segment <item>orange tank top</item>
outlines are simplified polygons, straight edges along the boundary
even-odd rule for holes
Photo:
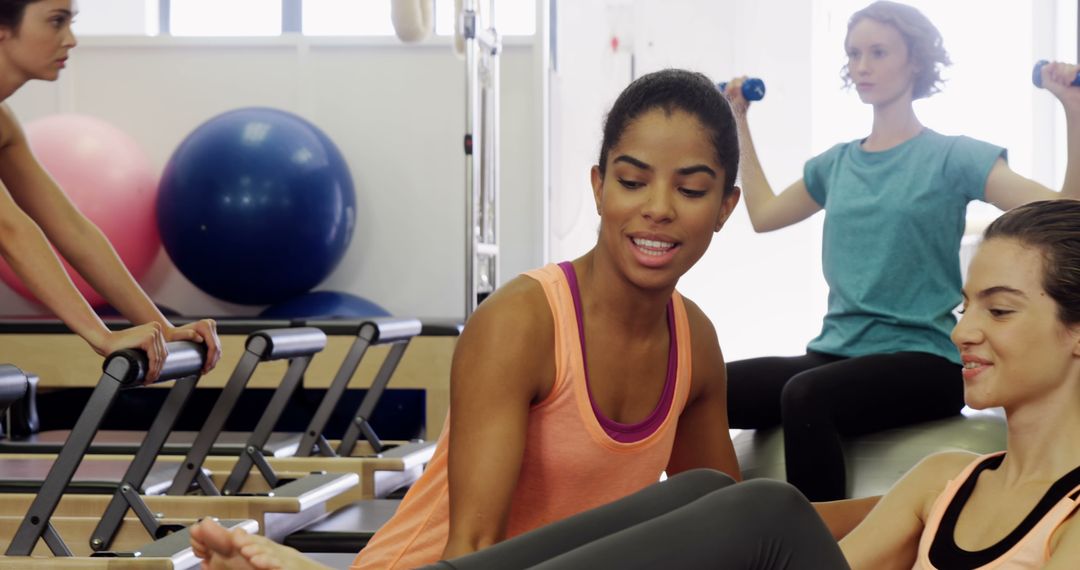
[[[954,537],[956,521],[974,486],[980,472],[985,469],[997,469],[1004,457],[1004,451],[977,458],[956,477],[950,481],[934,503],[920,539],[918,553],[913,570],[949,570],[953,568],[962,568],[974,570],[1032,570],[1042,568],[1047,564],[1050,556],[1050,542],[1053,534],[1080,505],[1080,467],[1061,478],[1047,491],[1043,498],[1013,532],[991,547],[977,552],[962,550],[955,544]]]
[[[669,306],[669,324],[673,332],[671,357],[674,388],[665,410],[661,404],[653,415],[662,418],[647,436],[631,441],[620,441],[594,412],[588,389],[574,296],[568,276],[559,265],[552,264],[525,274],[541,283],[554,319],[555,380],[550,395],[530,408],[523,461],[512,501],[506,537],[511,537],[626,496],[658,481],[670,458],[678,421],[689,395],[691,372],[690,328],[681,296],[676,291]],[[424,473],[408,492],[394,516],[381,528],[353,562],[352,570],[409,569],[438,561],[449,535],[449,503],[447,462],[448,436],[453,421],[448,417],[432,458]]]

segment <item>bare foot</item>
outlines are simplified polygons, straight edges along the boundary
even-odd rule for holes
[[[230,531],[211,519],[205,519],[191,528],[192,548],[196,555],[204,561],[200,567],[204,570],[331,570],[315,562],[293,549],[273,542],[261,536],[249,534],[241,528]]]

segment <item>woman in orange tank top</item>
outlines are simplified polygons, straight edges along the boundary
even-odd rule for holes
[[[729,568],[736,569],[995,570],[1080,569],[1080,378],[1080,200],[1038,201],[1012,210],[990,225],[968,272],[963,316],[951,335],[964,361],[965,400],[973,408],[1004,407],[1009,429],[1007,451],[980,457],[963,451],[932,455],[916,466],[887,493],[860,526],[840,541],[839,552],[802,496],[784,483],[759,480],[702,491],[692,489],[710,487],[704,472],[687,473],[623,499],[507,541],[466,557],[441,563],[430,570],[479,570],[487,567],[574,570],[606,567],[627,569],[665,567],[685,569]],[[680,499],[684,505],[650,517],[640,516],[657,503],[669,504]]]
[[[677,280],[699,258],[738,200],[732,177],[734,157],[721,154],[723,134],[679,97],[715,99],[707,78],[669,70],[641,78],[623,93],[609,117],[600,164],[591,177],[601,224],[597,247],[571,264],[549,267],[514,280],[486,301],[467,326],[453,360],[450,429],[428,471],[403,503],[398,520],[359,558],[358,567],[413,567],[443,558],[440,568],[750,567],[715,553],[754,550],[760,543],[700,530],[726,528],[759,534],[833,546],[828,562],[795,557],[804,569],[844,567],[819,517],[782,482],[764,486],[761,501],[726,500],[758,492],[762,485],[731,485],[727,478],[700,477],[700,469],[595,508],[575,493],[574,477],[548,472],[586,469],[579,486],[625,494],[665,470],[674,475],[701,466],[739,474],[725,429],[723,362],[708,318],[674,291]],[[1007,213],[989,227],[964,289],[965,313],[952,335],[964,359],[965,399],[972,408],[1003,406],[1009,421],[1008,452],[986,457],[951,452],[927,458],[897,483],[863,522],[840,542],[843,557],[854,569],[976,569],[1077,568],[1080,558],[1080,366],[1080,201],[1035,202]],[[218,526],[202,525],[192,531],[195,549],[214,568],[309,568],[313,562],[264,538],[227,533]],[[599,513],[626,517],[675,500],[684,503],[567,550],[552,552],[552,561],[521,566],[471,563],[494,555],[543,560],[545,546],[579,541]],[[1080,106],[1080,91],[1066,88],[1078,68],[1056,64],[1044,71],[1044,81],[1067,106]],[[643,458],[645,471],[631,470],[623,454]],[[1080,142],[1080,125],[1070,120],[1070,147]],[[671,500],[691,479],[698,490]],[[772,533],[799,520],[798,532]],[[774,558],[769,568],[797,567]],[[644,96],[666,92],[663,104]],[[817,506],[824,519],[832,519],[828,506]],[[723,104],[717,114],[731,119]]]
[[[596,246],[573,262],[550,266],[513,279],[488,298],[470,318],[458,342],[452,363],[450,415],[434,457],[393,517],[362,551],[354,568],[410,568],[469,553],[531,529],[627,495],[658,481],[661,475],[705,467],[741,477],[727,426],[725,366],[713,327],[701,309],[675,291],[679,279],[703,255],[737,203],[738,140],[730,107],[713,82],[701,74],[669,69],[639,78],[620,95],[606,120],[599,161],[590,174],[600,229]],[[216,569],[232,556],[209,523],[192,532],[195,547]],[[292,552],[250,536],[287,568],[309,566]]]

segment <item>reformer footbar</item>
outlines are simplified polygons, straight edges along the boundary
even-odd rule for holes
[[[298,444],[296,456],[307,457],[317,453],[323,456],[350,456],[353,452],[359,435],[363,433],[376,454],[382,453],[386,448],[370,426],[369,419],[412,338],[422,333],[423,325],[417,319],[396,319],[380,318],[362,322],[356,332],[356,338]],[[330,445],[324,436],[325,427],[361,361],[370,346],[390,343],[391,348],[336,451]],[[321,323],[323,331],[335,324]]]
[[[150,532],[161,533],[151,512],[159,512],[174,519],[191,519],[202,516],[219,516],[229,519],[228,513],[242,513],[242,517],[256,519],[264,534],[280,537],[324,516],[327,511],[326,502],[356,486],[360,479],[355,473],[337,474],[301,474],[294,480],[272,491],[271,495],[237,498],[211,497],[139,497],[135,490],[172,426],[170,421],[156,421],[133,465],[121,464],[128,467],[128,475],[122,479],[112,497],[68,497],[63,504],[69,504],[64,516],[80,516],[88,510],[105,511],[89,541],[92,550],[99,551],[110,548],[129,509],[133,511]],[[266,351],[256,348],[255,364],[261,361],[292,357],[294,363],[290,368],[295,375],[302,374],[307,361],[325,345],[325,335],[316,328],[262,331],[252,336],[249,345],[267,347]],[[203,487],[213,490],[213,481],[202,475],[202,465],[189,462],[187,474],[198,473],[193,479],[205,479]],[[10,506],[28,501],[27,495],[10,495],[7,502]],[[244,384],[250,376],[251,369],[245,369],[236,374]],[[86,438],[82,425],[75,430]],[[147,508],[140,508],[140,502],[145,502]],[[164,413],[160,417],[176,416]],[[176,393],[182,393],[183,385]]]
[[[185,494],[194,483],[207,495],[221,495],[219,491],[208,478],[201,474],[201,469],[212,447],[258,363],[275,360],[290,359],[289,367],[273,397],[269,407],[259,425],[270,424],[265,430],[268,435],[292,393],[298,385],[314,354],[325,347],[326,335],[321,330],[309,327],[290,329],[273,329],[252,334],[245,344],[245,351],[199,433],[167,492],[173,495]],[[249,460],[247,468],[254,462],[268,479],[276,487],[277,480],[262,456],[260,442],[258,460]],[[244,457],[250,457],[255,454],[240,455],[242,462]]]
[[[289,359],[290,365],[270,407],[283,406],[299,382],[313,356],[325,347],[326,335],[318,329],[306,327],[260,331],[249,336],[245,351],[218,403],[224,409],[231,409],[233,402],[225,401],[238,396],[260,362]],[[266,480],[274,482],[267,496],[295,497],[303,504],[298,509],[307,513],[303,516],[275,517],[274,529],[266,517],[262,522],[266,534],[290,532],[325,514],[325,501],[355,486],[360,480],[356,474],[311,473],[295,479],[280,478],[263,460]],[[222,495],[214,482],[204,474],[202,467],[211,446],[224,423],[226,413],[211,414],[205,429],[200,432],[191,451],[185,458],[168,492],[172,495],[187,495],[194,486],[205,496],[213,497]],[[107,548],[116,535],[127,511],[132,508],[141,520],[151,512],[138,506],[143,500],[130,485],[122,485],[114,495],[91,538],[91,548],[98,550]],[[152,459],[143,457],[134,470],[141,474]],[[152,440],[158,447],[165,437],[158,435]],[[255,499],[258,495],[253,494],[236,500]],[[316,505],[320,505],[314,512],[310,508]]]
[[[276,457],[342,456],[356,455],[356,443],[367,439],[376,457],[400,445],[385,445],[368,422],[413,336],[457,336],[461,331],[458,323],[424,322],[409,318],[375,318],[362,321],[294,321],[293,326],[309,324],[329,334],[356,337],[306,429],[300,433],[272,432],[255,446],[265,455]],[[357,410],[341,444],[335,449],[327,442],[324,431],[332,414],[339,405],[350,381],[370,346],[391,345],[391,349]],[[56,453],[68,434],[65,429],[28,435],[18,439],[0,440],[0,450],[12,453]],[[135,452],[141,439],[140,432],[127,430],[101,430],[92,445],[91,453],[129,454]],[[250,453],[253,433],[220,431],[210,450],[210,455],[241,455]],[[174,432],[169,435],[162,453],[187,455],[199,434],[195,432]],[[224,390],[209,415],[227,418],[232,412],[239,397],[239,392],[226,395]],[[260,321],[233,321],[220,324],[219,331],[253,333]],[[409,442],[384,457],[404,457],[417,452],[423,453],[429,445],[422,442]],[[282,405],[268,409],[258,426],[272,426],[280,419],[284,409]],[[281,399],[282,391],[296,390],[280,383],[271,400],[285,403],[287,398]],[[289,323],[271,321],[270,324],[284,325]]]
[[[21,433],[0,441],[0,451],[7,453],[57,453],[67,438],[69,430],[53,430],[37,432],[33,415],[34,406],[30,405],[28,410],[22,410],[20,405],[15,407],[11,416],[15,416],[16,409],[25,419],[8,422],[23,426],[28,433]],[[129,455],[136,452],[145,433],[138,430],[100,430],[87,453],[96,454],[116,454]],[[232,320],[218,323],[219,334],[241,334],[248,335],[262,330],[293,327],[289,321]],[[213,454],[236,455],[241,452],[249,436],[246,432],[223,432],[217,437],[212,450]],[[174,431],[169,434],[161,452],[168,455],[186,455],[199,432],[190,431],[180,432]],[[61,322],[11,321],[4,324],[33,332],[65,333],[69,330]],[[269,454],[291,454],[296,439],[287,433],[284,441],[278,441],[284,434],[275,434],[266,447]]]
[[[247,481],[251,466],[256,466],[267,483],[274,484],[266,465],[290,471],[333,470],[341,472],[355,472],[361,474],[361,486],[346,496],[338,497],[331,506],[336,508],[356,500],[382,497],[415,481],[434,452],[434,443],[417,440],[406,442],[385,442],[380,440],[368,420],[376,407],[412,338],[416,336],[456,336],[461,332],[458,323],[422,322],[415,319],[391,318],[375,318],[362,321],[314,321],[309,324],[332,335],[356,337],[306,429],[296,436],[294,449],[298,452],[292,457],[259,453],[275,414],[270,412],[251,435],[244,453],[239,461],[226,457],[206,457],[204,464],[215,472],[227,470],[231,472],[230,479],[222,489],[225,494],[235,493]],[[343,442],[337,443],[327,440],[323,433],[330,418],[368,349],[376,345],[390,345],[390,349],[359,406]],[[369,449],[359,447],[360,440],[369,437]]]
[[[387,444],[378,439],[367,420],[391,378],[410,339],[419,332],[421,336],[458,336],[462,325],[455,322],[426,322],[421,325],[416,319],[377,318],[364,321],[330,321],[314,323],[334,335],[355,337],[347,357],[337,371],[334,383],[305,432],[309,440],[316,440],[312,433],[320,435],[334,406],[371,345],[393,344],[374,381],[359,405],[358,419],[346,447],[332,445],[322,436],[324,450],[344,451],[347,446],[355,449],[354,457],[334,461],[322,454],[305,460],[298,458],[271,458],[270,462],[275,470],[297,473],[316,471],[352,472],[360,474],[363,484],[335,498],[326,508],[335,509],[359,500],[383,497],[414,482],[433,452],[435,443],[419,441]],[[262,479],[272,484],[280,483],[262,459],[253,452],[248,452],[243,468],[236,469],[237,456],[208,456],[189,446],[188,455],[197,454],[206,467],[218,474],[232,473],[232,484],[217,483],[225,494],[236,493],[247,477],[250,465],[261,465]],[[251,375],[238,364],[203,427],[202,438],[220,443],[221,437],[213,437],[213,433],[219,431]],[[253,450],[261,447],[264,434],[279,414],[273,407],[264,417],[256,433],[248,434],[247,447]],[[161,493],[173,480],[174,464],[167,474],[156,474],[143,485],[146,492]],[[97,493],[116,494],[121,470],[127,466],[126,462],[113,469],[114,474],[94,488]],[[357,448],[361,432],[356,424],[367,425],[367,431],[377,443],[370,447],[380,449],[383,453],[373,453],[374,449]],[[294,389],[286,380],[278,386],[275,399],[283,403]],[[23,481],[14,491],[27,492],[33,489]],[[204,492],[213,495],[212,485],[203,481]],[[84,462],[83,468],[98,466],[100,462]],[[186,482],[173,487],[173,493],[184,493],[178,487]],[[285,434],[278,434],[278,443],[285,440]],[[195,463],[190,456],[185,465]],[[295,434],[294,441],[300,441],[300,434]],[[45,475],[41,470],[38,481]],[[196,480],[205,478],[196,474]]]
[[[138,453],[133,462],[96,456],[83,464],[81,469],[89,479],[80,480],[73,486],[69,480],[68,492],[115,494],[125,490],[137,494],[157,494],[164,492],[183,495],[186,490],[175,483],[179,477],[187,487],[196,482],[208,496],[219,494],[210,479],[200,459],[196,462],[190,454],[184,463],[160,462],[160,453],[185,404],[193,393],[197,377],[180,379],[170,390],[160,412],[147,432],[130,432],[139,443],[130,453]],[[240,361],[230,380],[229,385],[215,405],[215,411],[197,439],[201,446],[216,441],[224,422],[258,363],[287,358],[294,359],[290,369],[275,392],[275,401],[284,402],[290,397],[312,356],[325,346],[326,336],[315,328],[288,328],[259,331],[249,336],[247,345],[257,344],[261,350],[275,342],[278,350]],[[31,492],[37,489],[50,462],[46,457],[19,457],[5,459],[0,482],[0,492]]]
[[[75,427],[60,453],[7,548],[5,556],[30,556],[39,540],[43,540],[55,556],[69,557],[72,553],[51,523],[52,516],[104,417],[121,389],[143,386],[148,365],[145,353],[134,350],[124,350],[113,354],[106,359],[101,377]],[[133,553],[111,553],[110,556],[153,557],[166,557],[183,556],[183,550],[190,551],[190,539],[185,529],[164,529],[157,524],[146,505],[139,503],[136,512],[156,542],[152,545]],[[168,343],[169,352],[157,382],[173,380],[194,383],[203,367],[206,347],[188,342]],[[230,527],[240,525],[245,521],[224,521]],[[150,447],[155,443],[149,436],[142,446]],[[161,533],[167,530],[176,531],[167,536]]]
[[[303,552],[312,553],[316,552],[355,553],[364,547],[377,530],[393,516],[401,500],[374,498],[365,498],[342,506],[323,519],[284,538],[283,543]],[[422,336],[459,336],[463,327],[460,323],[452,322],[440,323],[425,321],[423,325]],[[386,454],[393,453],[397,449],[389,449]],[[364,417],[361,412],[358,417]],[[362,402],[361,409],[365,408]]]

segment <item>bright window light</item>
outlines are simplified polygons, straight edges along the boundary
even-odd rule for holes
[[[159,31],[159,0],[80,0],[77,5],[78,13],[74,21],[73,30],[77,36],[122,35],[157,35]]]
[[[267,36],[280,35],[282,24],[282,9],[281,0],[172,0],[171,4],[170,22],[171,34],[175,36]]]
[[[395,35],[391,18],[391,4],[389,0],[304,0],[302,7],[303,31],[304,35],[323,36],[343,35],[388,36]]]
[[[535,33],[536,7],[535,0],[496,0],[495,26],[500,35],[507,36],[530,36]],[[436,0],[436,21],[435,32],[439,35],[453,35],[455,25],[454,0]],[[486,7],[489,0],[478,0],[478,3]]]
[[[535,34],[536,7],[535,0],[497,0],[496,5],[495,24],[498,31],[503,35],[529,36]]]
[[[941,73],[945,80],[941,93],[916,101],[915,108],[920,120],[935,131],[949,135],[967,135],[1009,148],[1010,163],[1019,171],[1029,170],[1031,159],[1031,101],[1037,92],[1031,85],[1031,67],[1035,62],[1032,46],[1031,3],[1011,0],[904,0],[927,16],[942,34],[946,50],[954,63]],[[842,45],[847,33],[849,17],[867,4],[866,0],[816,0],[814,7],[813,71],[812,99],[814,108],[813,149],[820,152],[840,141],[866,136],[870,127],[870,110],[853,90],[842,90],[839,70],[845,61]]]
[[[1029,81],[1035,57],[1033,50],[1033,15],[1031,3],[1012,0],[903,0],[924,13],[940,31],[953,64],[942,72],[945,82],[941,92],[914,104],[919,117],[927,127],[947,135],[962,134],[1007,147],[1012,168],[1021,173],[1030,173],[1033,159],[1032,102],[1037,93]],[[855,91],[843,89],[840,73],[845,57],[843,46],[848,20],[853,13],[868,4],[867,0],[816,0],[814,8],[813,77],[811,88],[814,121],[812,143],[815,152],[821,152],[836,143],[866,136],[871,128],[871,108],[860,102]]]

